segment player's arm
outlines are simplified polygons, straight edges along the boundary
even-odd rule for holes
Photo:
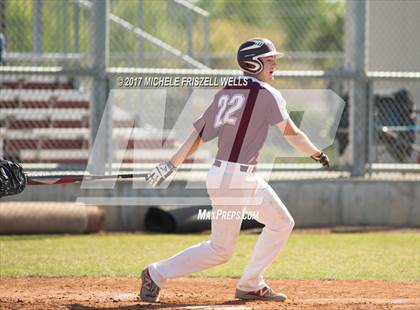
[[[281,122],[276,125],[280,130],[288,143],[298,151],[306,154],[316,161],[320,162],[324,166],[329,166],[329,161],[328,156],[319,150],[310,140],[305,133],[298,128],[290,118],[289,118]]]
[[[170,160],[171,163],[176,167],[177,167],[181,164],[188,158],[196,152],[203,143],[203,142],[196,130],[193,130],[193,131],[185,141],[184,141]]]
[[[202,144],[203,142],[196,130],[193,131],[188,137],[180,146],[171,158],[170,160],[161,163],[152,170],[146,177],[146,181],[152,185],[157,186],[163,182],[173,171],[189,157],[195,153]]]
[[[146,181],[152,185],[156,186],[163,182],[172,172],[190,156],[195,153],[200,146],[205,142],[209,141],[217,136],[217,130],[212,126],[216,109],[217,107],[214,100],[211,105],[206,110],[193,124],[194,130],[190,133],[188,137],[181,145],[171,158],[171,159],[160,164],[151,171],[146,177]]]

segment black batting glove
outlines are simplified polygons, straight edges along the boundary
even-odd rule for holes
[[[169,161],[165,161],[156,166],[146,177],[146,181],[150,184],[155,187],[159,185],[170,175],[175,171],[176,167]]]
[[[330,167],[329,159],[327,155],[325,153],[321,152],[317,155],[316,154],[311,156],[312,159],[320,163],[325,167]]]
[[[25,188],[27,184],[27,177],[25,174],[21,165],[17,163],[10,161],[0,159],[0,197],[11,195],[15,195],[21,193]]]

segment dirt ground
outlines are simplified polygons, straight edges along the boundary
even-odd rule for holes
[[[161,303],[155,304],[140,302],[137,297],[140,280],[133,278],[36,278],[0,278],[0,309],[151,309],[271,309],[420,309],[420,282],[362,281],[340,281],[280,280],[266,280],[275,290],[283,292],[290,297],[285,303],[255,301],[251,302],[235,300],[233,296],[237,279],[205,278],[182,278],[171,280],[166,288],[162,290]]]

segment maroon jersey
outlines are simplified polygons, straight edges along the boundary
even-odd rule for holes
[[[194,126],[203,141],[206,142],[218,137],[218,150],[216,159],[250,165],[255,165],[258,161],[260,151],[267,137],[270,126],[281,122],[289,117],[286,108],[286,103],[280,92],[272,87],[268,84],[251,77],[241,77],[241,85],[247,86],[226,86],[216,94],[212,103],[198,120],[194,121]]]

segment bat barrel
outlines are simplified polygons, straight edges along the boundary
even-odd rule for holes
[[[140,178],[146,177],[146,172],[141,174],[131,174],[109,175],[87,175],[83,174],[73,175],[53,175],[31,176],[28,177],[28,185],[47,185],[66,184],[75,183],[84,181],[107,180],[112,180]]]

